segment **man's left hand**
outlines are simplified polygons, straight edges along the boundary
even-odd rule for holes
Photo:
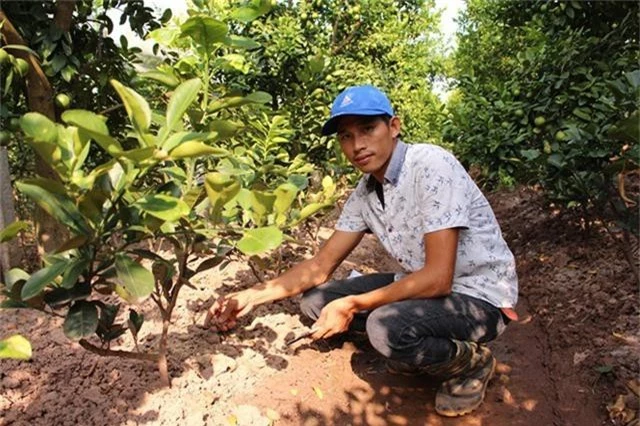
[[[318,319],[312,327],[318,329],[311,337],[314,341],[322,338],[328,338],[334,335],[347,331],[354,315],[357,310],[350,296],[332,301],[323,308]]]

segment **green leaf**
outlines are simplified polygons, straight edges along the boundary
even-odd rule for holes
[[[68,227],[73,233],[81,235],[91,235],[92,231],[91,228],[74,203],[65,193],[54,192],[50,191],[60,185],[55,182],[41,178],[34,178],[15,183],[20,192],[26,195],[38,204],[44,210],[61,223]]]
[[[15,237],[18,233],[29,228],[29,223],[25,221],[16,221],[6,227],[0,231],[0,243],[3,243],[9,241]]]
[[[16,44],[7,44],[1,47],[6,50],[11,50],[9,49],[15,50],[19,50],[27,52],[34,56],[39,60],[41,60],[39,56],[35,51],[28,47],[24,45]]]
[[[552,154],[546,159],[549,164],[554,166],[558,168],[562,168],[565,164],[562,155],[558,154]]]
[[[13,286],[19,282],[28,280],[30,276],[27,272],[19,268],[13,268],[5,273],[4,280],[4,286],[10,291],[12,290]]]
[[[637,144],[640,143],[640,111],[636,110],[628,117],[616,123],[609,129],[608,133],[609,137],[633,144]]]
[[[292,204],[295,199],[298,192],[298,187],[291,183],[284,183],[277,188],[274,192],[276,199],[274,203],[274,209],[277,214],[282,215],[288,211]]]
[[[154,278],[152,272],[129,258],[125,253],[117,253],[115,265],[118,279],[130,295],[137,299],[141,299],[150,295],[154,289]]]
[[[63,306],[77,300],[86,300],[91,295],[92,289],[91,285],[87,282],[81,282],[83,283],[78,283],[69,289],[60,287],[55,288],[51,291],[46,292],[44,296],[44,301],[50,306],[55,309]]]
[[[6,359],[27,360],[31,358],[32,354],[32,348],[30,343],[27,339],[20,335],[14,335],[6,339],[0,340],[0,359]]]
[[[85,136],[94,140],[108,153],[116,158],[123,150],[119,142],[110,136],[105,122],[106,118],[92,112],[83,110],[68,110],[63,113],[61,117],[65,123],[76,126],[80,129],[80,137]]]
[[[215,112],[224,109],[234,108],[249,104],[265,104],[272,101],[271,95],[265,92],[256,92],[244,97],[238,96],[225,97],[214,101],[209,104],[208,109],[209,112]]]
[[[63,330],[66,336],[72,340],[79,340],[83,338],[89,337],[95,333],[98,326],[98,310],[96,304],[94,303],[83,301],[76,301],[69,310],[63,324]]]
[[[232,53],[222,56],[219,60],[223,61],[225,69],[234,70],[246,74],[250,71],[250,64],[243,55],[239,54]]]
[[[329,207],[332,205],[329,203],[313,203],[306,206],[301,210],[300,215],[297,220],[297,222],[299,222],[314,214],[318,211],[324,208]]]
[[[591,116],[589,113],[588,109],[580,108],[577,108],[573,109],[572,113],[578,117],[586,121],[591,121]]]
[[[134,336],[137,336],[144,322],[144,314],[139,314],[134,310],[130,308],[129,315],[128,326]]]
[[[640,86],[640,70],[635,70],[625,74],[624,76],[631,85],[634,90],[637,90]]]
[[[203,191],[201,187],[192,187],[188,192],[184,194],[182,198],[184,202],[188,205],[190,209],[193,209],[196,204],[200,201],[200,198],[203,193]]]
[[[68,264],[68,261],[59,261],[51,265],[41,269],[30,276],[22,288],[21,295],[22,300],[27,300],[39,295],[46,286],[48,285],[65,270]]]
[[[209,50],[212,49],[214,44],[224,42],[228,31],[228,27],[225,23],[209,17],[201,16],[195,16],[190,18],[181,25],[180,29],[182,33],[182,37],[187,36],[193,39],[196,44],[201,48]]]
[[[120,157],[123,157],[133,161],[136,163],[140,163],[153,157],[156,150],[156,148],[152,146],[146,147],[138,148],[126,151],[120,153]]]
[[[173,129],[176,124],[181,121],[183,115],[196,98],[201,86],[201,82],[199,78],[194,78],[183,83],[178,86],[171,97],[167,108],[166,127],[169,129]]]
[[[199,264],[197,268],[196,269],[195,273],[198,273],[215,267],[222,263],[225,259],[227,257],[223,256],[215,256],[213,257],[208,259]]]
[[[218,139],[225,139],[234,136],[240,129],[244,128],[244,124],[242,123],[229,120],[211,120],[209,123],[209,128],[213,131],[218,134]]]
[[[230,47],[238,49],[245,49],[249,50],[254,49],[261,47],[261,44],[250,38],[234,35],[229,35],[225,40],[225,44]]]
[[[253,6],[246,6],[238,8],[232,11],[230,15],[232,18],[246,23],[250,22],[267,13],[271,10],[271,4],[270,0],[260,0],[257,7]]]
[[[10,299],[7,299],[0,302],[0,309],[18,309],[29,308],[29,305],[23,302],[18,301]]]
[[[329,176],[325,176],[322,181],[323,193],[323,194],[326,199],[330,199],[335,193],[336,189],[336,185],[333,181],[333,179]]]
[[[171,88],[177,87],[180,83],[180,80],[171,73],[163,71],[157,70],[153,70],[145,72],[139,74],[140,77],[157,81]]]
[[[242,188],[238,196],[238,202],[244,211],[249,214],[253,221],[257,226],[261,226],[265,222],[267,215],[272,212],[274,203],[276,199],[275,195],[260,191],[254,190],[250,191]]]
[[[537,149],[527,149],[525,150],[521,150],[520,153],[525,159],[530,161],[534,160],[540,156],[541,152]]]
[[[214,219],[216,219],[217,214],[222,210],[223,206],[237,195],[241,188],[240,182],[233,176],[216,172],[206,174],[205,181],[205,187],[214,215]]]
[[[58,132],[55,123],[42,114],[35,112],[29,112],[20,118],[20,127],[27,136],[35,141],[55,144],[58,136]]]
[[[602,365],[594,368],[598,373],[603,374],[611,373],[613,370],[613,366],[611,365]]]
[[[276,248],[283,242],[283,235],[282,231],[275,227],[271,226],[269,227],[258,228],[245,231],[243,237],[237,242],[237,248],[246,255],[256,255]]]
[[[147,132],[151,123],[151,111],[147,102],[144,98],[132,89],[125,86],[116,80],[112,79],[111,84],[117,92],[122,100],[130,120],[138,134],[142,135]]]
[[[89,265],[90,261],[83,257],[75,258],[67,267],[63,274],[63,278],[62,280],[61,287],[68,289],[73,288],[76,284],[81,275],[85,272]]]
[[[169,153],[170,157],[174,159],[178,159],[195,157],[199,157],[204,155],[223,156],[229,155],[228,151],[224,149],[209,146],[202,142],[192,141],[186,142],[179,145]]]
[[[176,221],[189,214],[190,210],[189,207],[183,200],[164,194],[150,194],[135,203],[135,205],[147,213],[165,221]]]
[[[172,135],[168,138],[162,143],[162,147],[165,151],[169,152],[179,145],[189,141],[205,141],[214,140],[218,138],[218,132],[201,133],[203,132],[179,132]]]

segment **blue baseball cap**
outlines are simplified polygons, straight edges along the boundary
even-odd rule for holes
[[[363,85],[361,86],[353,86],[346,89],[337,96],[332,105],[330,117],[325,123],[322,128],[322,135],[326,136],[331,135],[337,132],[337,124],[340,117],[347,115],[357,115],[372,116],[385,114],[394,117],[393,109],[389,100],[385,94],[375,87],[371,85]]]

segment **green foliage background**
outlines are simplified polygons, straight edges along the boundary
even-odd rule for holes
[[[568,1],[564,2],[533,1],[525,2],[470,0],[462,17],[457,49],[454,55],[455,91],[448,104],[450,114],[444,128],[444,139],[452,143],[456,152],[467,164],[480,166],[485,184],[539,183],[550,198],[565,206],[604,211],[617,199],[615,180],[620,174],[638,167],[638,97],[640,93],[640,68],[638,64],[639,4],[635,2]],[[619,213],[626,215],[634,212],[622,206]],[[633,218],[627,216],[627,224],[633,224]]]

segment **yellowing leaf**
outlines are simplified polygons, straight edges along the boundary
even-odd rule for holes
[[[280,416],[278,412],[272,409],[267,409],[266,411],[266,415],[268,419],[272,421],[276,421],[280,419]]]
[[[230,415],[227,417],[227,421],[229,425],[234,426],[238,425],[238,421],[236,416],[234,415]]]
[[[26,360],[31,358],[32,354],[32,349],[29,341],[20,335],[14,335],[6,339],[0,341],[0,359],[6,358],[11,359]]]
[[[323,399],[324,398],[323,391],[318,387],[313,387],[313,389],[315,393],[319,399]]]

